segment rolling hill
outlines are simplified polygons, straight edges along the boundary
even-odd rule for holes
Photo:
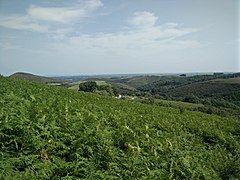
[[[239,78],[232,78],[230,79],[224,80],[220,79],[203,82],[190,84],[182,86],[169,90],[168,94],[170,95],[177,96],[186,96],[190,94],[202,97],[223,96],[230,96],[240,92],[240,83],[235,80],[239,80]]]
[[[165,93],[172,92],[187,93],[194,93],[199,94],[203,93],[203,91],[201,91],[201,88],[199,89],[200,86],[205,88],[204,89],[205,93],[207,93],[207,91],[206,87],[209,86],[215,86],[214,88],[209,88],[209,90],[215,89],[215,93],[218,91],[223,91],[222,87],[220,88],[216,86],[225,86],[226,86],[226,90],[227,89],[231,87],[228,85],[238,86],[239,83],[240,73],[234,73],[236,74],[231,74],[211,75],[200,75],[184,77],[174,76],[166,77],[159,80],[158,81],[150,82],[138,88],[138,90],[143,91],[149,91],[153,93]],[[192,91],[190,92],[186,91],[186,89],[191,89]],[[182,87],[185,90],[181,90]],[[198,92],[197,90],[199,90],[199,93]],[[197,86],[197,88],[194,87]]]
[[[48,86],[43,84],[12,78],[0,77],[0,169],[0,179],[240,179],[240,133],[239,128],[240,122],[238,117],[224,117],[197,112],[186,111],[182,112],[176,109],[148,105],[126,100],[120,100],[91,93],[75,92],[62,87]]]
[[[178,76],[167,79],[162,79],[145,85],[138,88],[139,91],[148,92],[154,95],[159,95],[171,97],[178,97],[182,98],[187,96],[192,95],[202,98],[206,97],[210,97],[230,99],[240,101],[238,94],[240,94],[240,73],[236,73],[234,74],[209,75],[201,75],[185,77],[180,77]]]
[[[90,81],[98,81],[100,80],[115,84],[123,85],[128,88],[131,89],[135,89],[142,86],[159,80],[163,78],[163,76],[157,75],[134,75],[130,76],[130,75],[125,77],[121,77],[103,78],[89,78],[85,80]]]
[[[58,85],[64,85],[69,83],[69,81],[65,80],[58,79],[41,76],[35,75],[28,73],[22,72],[19,72],[12,74],[10,77],[18,78],[27,80],[41,83],[45,84]]]

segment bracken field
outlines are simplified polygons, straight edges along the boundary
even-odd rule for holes
[[[61,87],[48,86],[19,79],[0,77],[0,179],[10,180],[14,179],[215,179],[240,179],[240,121],[238,117],[224,117],[197,112],[187,111],[182,112],[177,109],[144,104],[128,100],[121,100],[83,92],[77,92]]]

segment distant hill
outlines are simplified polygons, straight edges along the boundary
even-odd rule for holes
[[[229,87],[230,87],[235,89],[239,91],[240,76],[239,72],[234,74],[230,74],[212,75],[201,75],[185,77],[173,76],[172,77],[168,76],[152,83],[149,83],[145,85],[138,88],[138,90],[152,92],[150,93],[155,94],[164,93],[174,95],[182,95],[191,93],[192,94],[210,94],[219,92],[221,95],[224,87],[224,91],[229,91],[225,89]]]
[[[139,76],[132,76],[121,78],[112,78],[108,80],[109,82],[125,84],[126,85],[133,88],[137,88],[139,87],[147,84],[150,83],[160,80],[162,77],[158,75],[143,75]]]
[[[70,83],[68,82],[70,81],[58,79],[41,76],[35,75],[28,73],[22,72],[18,72],[13,74],[10,77],[18,78],[27,80],[41,83],[45,84],[58,85],[62,85]]]
[[[171,95],[178,96],[185,96],[191,94],[199,96],[207,96],[205,97],[212,96],[226,96],[235,95],[236,93],[240,93],[240,77],[234,77],[236,78],[222,79],[217,79],[196,83],[186,85],[169,90],[169,92],[167,92]]]
[[[201,97],[210,97],[218,95],[221,96],[231,96],[238,92],[240,88],[240,73],[231,74],[229,73],[226,74],[222,73],[215,73],[211,74],[191,75],[186,76],[176,75],[143,75],[123,77],[102,78],[98,78],[94,77],[86,79],[85,81],[103,81],[107,82],[111,84],[116,88],[117,88],[120,94],[131,95],[139,94],[144,95],[144,93],[149,93],[152,95],[156,95],[172,97],[184,97],[190,95],[195,95]]]
[[[106,77],[108,78],[102,77],[90,77],[85,80],[86,81],[103,81],[110,84],[116,89],[119,94],[130,95],[135,95],[137,91],[137,88],[157,81],[163,78],[159,75],[127,75],[129,76],[115,77]]]
[[[158,81],[151,83],[142,86],[137,89],[139,91],[148,93],[155,97],[173,100],[196,103],[200,103],[204,104],[208,106],[212,106],[220,108],[227,108],[232,112],[233,109],[238,110],[240,106],[240,73],[228,74],[216,74],[211,75],[200,75],[184,77],[177,76],[169,78],[162,79]]]

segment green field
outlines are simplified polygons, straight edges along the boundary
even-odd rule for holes
[[[164,78],[164,77],[157,75],[135,75],[137,76],[132,76],[116,78],[91,78],[88,80],[95,81],[105,81],[112,84],[117,84],[126,86],[128,88],[137,90],[135,89],[139,87],[140,87],[149,83],[151,83],[159,80]]]
[[[136,76],[125,78],[124,77],[125,83],[125,84],[131,87],[137,88],[141,86],[145,85],[149,83],[154,82],[162,78],[163,77],[161,77],[158,75],[145,75],[141,76]]]
[[[119,100],[90,93],[71,91],[65,88],[44,85],[18,79],[0,77],[0,179],[122,179],[240,179],[240,120],[236,117],[224,117],[197,112],[187,111],[181,112],[177,109],[149,105],[127,100]]]

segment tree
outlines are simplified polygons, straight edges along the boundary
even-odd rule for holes
[[[79,91],[91,92],[95,92],[93,91],[97,90],[98,87],[96,82],[92,81],[87,81],[89,82],[84,82],[79,85]]]
[[[199,98],[198,97],[193,95],[189,95],[189,96],[184,97],[182,101],[184,102],[195,103],[199,103]]]

